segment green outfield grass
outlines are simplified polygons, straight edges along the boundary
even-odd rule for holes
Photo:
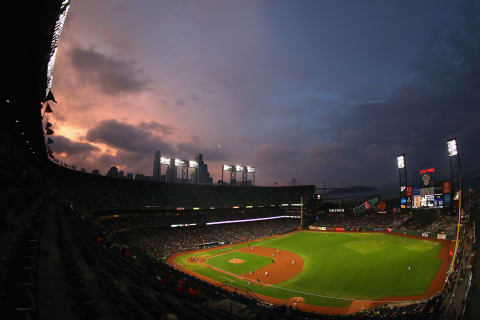
[[[174,261],[197,273],[221,282],[227,282],[239,288],[249,287],[254,292],[276,298],[283,299],[300,296],[304,298],[307,304],[331,307],[346,307],[352,303],[350,299],[365,300],[375,300],[385,297],[396,297],[418,295],[424,293],[430,285],[442,263],[438,256],[443,243],[379,233],[346,233],[302,231],[251,243],[256,246],[270,247],[293,252],[304,258],[304,269],[293,278],[270,287],[254,285],[196,263],[191,263],[186,260],[193,256],[206,258],[208,264],[229,272],[237,274],[259,269],[271,263],[271,259],[253,254],[235,251],[247,244],[238,245],[223,249],[215,249],[178,256]],[[244,264],[232,264],[227,261],[234,258],[246,260]]]

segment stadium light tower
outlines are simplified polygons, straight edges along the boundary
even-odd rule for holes
[[[401,192],[402,196],[404,192],[408,183],[407,178],[407,167],[406,163],[405,156],[404,154],[401,155],[397,156],[397,164],[399,172],[400,194]]]
[[[462,187],[460,158],[458,153],[458,149],[456,137],[446,140],[447,148],[450,164],[451,175],[453,190],[455,194],[458,194],[458,214],[457,231],[455,248],[453,257],[450,268],[450,272],[454,270],[456,256],[458,248],[458,242],[460,230],[461,214]]]
[[[458,151],[458,147],[456,138],[455,137],[446,141],[450,165],[450,170],[453,189],[455,193],[460,191],[462,186],[461,185],[461,168],[460,159]]]

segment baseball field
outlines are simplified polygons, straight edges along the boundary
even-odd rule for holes
[[[183,271],[227,289],[255,296],[267,302],[291,305],[309,311],[333,314],[342,314],[351,313],[383,304],[401,301],[420,300],[430,297],[442,289],[450,258],[448,254],[454,243],[450,241],[404,236],[386,233],[297,231],[284,235],[221,247],[178,254],[168,258],[168,263]]]

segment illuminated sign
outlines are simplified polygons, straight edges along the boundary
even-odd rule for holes
[[[184,208],[183,207],[179,207],[175,209],[178,211],[184,210]]]
[[[194,211],[199,210],[201,209],[198,207],[194,207],[193,210],[196,210]]]
[[[432,179],[430,175],[426,173],[426,175],[425,173],[422,177],[422,179],[424,186],[429,186]]]
[[[442,184],[442,193],[445,194],[450,194],[452,191],[452,186],[451,181],[443,181]]]
[[[330,210],[329,208],[329,213],[344,213],[344,209],[342,208],[331,208]]]
[[[237,206],[233,206],[232,208],[235,209],[239,209],[241,207]]]
[[[420,174],[422,175],[426,173],[433,173],[435,172],[435,168],[428,168],[430,169],[426,169],[420,170]]]
[[[411,186],[407,186],[406,189],[406,196],[408,197],[413,195],[413,187]]]
[[[427,188],[421,188],[420,190],[420,194],[421,196],[426,195],[433,195],[435,193],[435,189],[434,187],[431,187]]]
[[[250,206],[246,206],[246,208],[253,208],[253,206],[249,205]]]
[[[413,208],[417,208],[421,207],[421,196],[417,195],[414,195],[413,198]]]

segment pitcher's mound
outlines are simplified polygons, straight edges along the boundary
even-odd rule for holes
[[[245,260],[235,258],[228,261],[231,263],[238,264],[245,262],[243,261]]]
[[[289,301],[294,302],[304,302],[304,298],[302,297],[293,297],[289,299]]]

